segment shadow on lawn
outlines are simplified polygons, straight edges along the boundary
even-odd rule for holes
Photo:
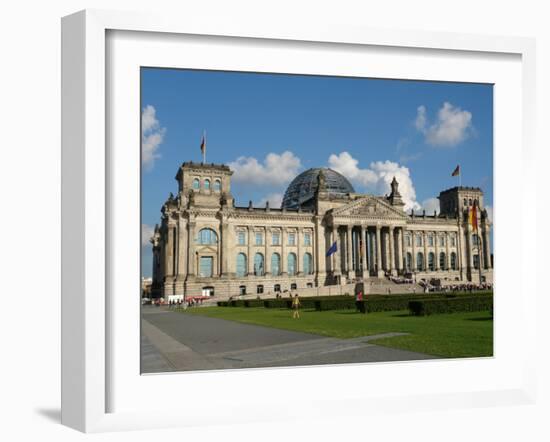
[[[489,316],[487,317],[483,317],[469,318],[466,320],[471,321],[493,321],[493,318]]]

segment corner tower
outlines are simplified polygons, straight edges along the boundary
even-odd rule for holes
[[[463,213],[465,209],[472,206],[477,201],[478,206],[482,211],[484,208],[483,197],[483,193],[481,189],[477,187],[472,187],[458,186],[440,192],[440,194],[438,198],[440,202],[440,213],[443,215],[448,215],[453,217],[458,213]]]
[[[175,178],[178,182],[178,191],[181,199],[193,205],[200,206],[215,207],[233,204],[233,198],[231,192],[231,176],[233,173],[228,166],[224,165],[184,162],[180,167]]]

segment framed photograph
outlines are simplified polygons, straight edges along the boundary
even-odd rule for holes
[[[63,132],[62,423],[85,432],[256,421],[423,409],[455,408],[531,402],[536,389],[532,355],[535,303],[534,280],[526,277],[535,242],[528,240],[528,206],[536,200],[536,189],[519,186],[511,177],[528,170],[533,157],[534,43],[530,39],[327,27],[262,27],[243,22],[223,23],[101,11],[85,11],[63,18]],[[508,247],[512,238],[521,248]]]

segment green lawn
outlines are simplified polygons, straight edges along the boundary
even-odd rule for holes
[[[468,357],[493,356],[493,322],[489,312],[476,312],[445,314],[420,317],[408,315],[408,311],[371,313],[366,315],[351,311],[327,311],[319,312],[311,310],[300,311],[301,319],[292,319],[292,311],[287,309],[224,307],[187,308],[185,314],[201,315],[245,323],[316,334],[344,339],[389,332],[407,332],[411,335],[370,341],[380,345],[446,357]]]

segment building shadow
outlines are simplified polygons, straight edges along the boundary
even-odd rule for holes
[[[61,410],[58,408],[38,408],[40,409],[35,409],[35,412],[39,415],[52,422],[57,423],[61,423]]]

